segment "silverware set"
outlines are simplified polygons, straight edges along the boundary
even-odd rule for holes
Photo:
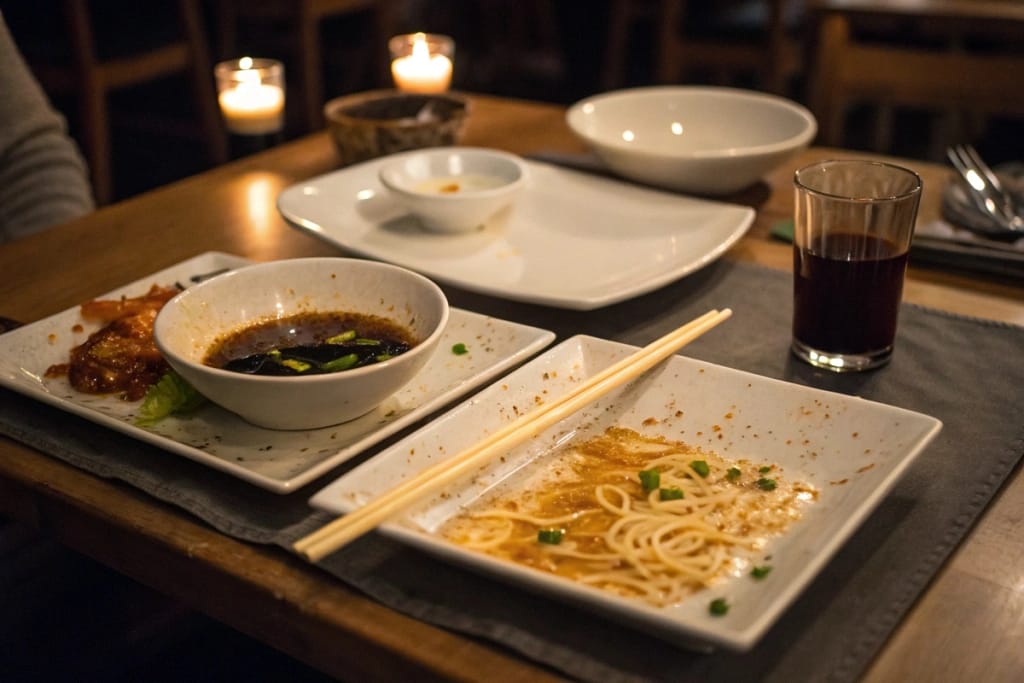
[[[963,180],[964,189],[971,202],[988,220],[991,229],[976,229],[980,232],[1011,234],[1015,233],[1024,235],[1024,211],[1019,197],[1005,187],[998,175],[994,172],[971,145],[956,145],[947,149],[947,156]],[[977,226],[966,226],[974,230]]]

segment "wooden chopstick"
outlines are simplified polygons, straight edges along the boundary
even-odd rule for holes
[[[361,507],[333,521],[295,542],[292,548],[306,559],[315,562],[376,527],[401,510],[443,487],[472,468],[477,467],[499,451],[504,452],[532,437],[620,386],[638,377],[732,315],[730,309],[711,311],[669,333],[595,375],[566,394],[519,417],[484,439],[449,459],[439,462],[377,497]]]

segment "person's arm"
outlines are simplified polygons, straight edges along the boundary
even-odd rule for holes
[[[86,165],[73,139],[68,135],[65,120],[52,106],[26,64],[0,13],[0,243],[16,239],[77,217],[92,210],[94,203]]]

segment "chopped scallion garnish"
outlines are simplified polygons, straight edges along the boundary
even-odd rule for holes
[[[730,467],[726,474],[727,480],[733,481],[737,479],[741,476],[741,472],[738,468],[734,467]]]
[[[464,343],[457,343],[452,346],[451,350],[453,354],[458,355],[463,355],[468,353],[468,349]]]
[[[643,470],[639,472],[639,478],[644,490],[650,492],[660,487],[660,471],[651,469],[653,470]]]
[[[325,343],[339,345],[351,341],[356,338],[356,330],[349,330],[325,339]]]
[[[280,361],[280,364],[293,370],[300,373],[308,371],[312,367],[310,363],[295,359],[287,358]]]
[[[757,486],[761,489],[767,491],[773,490],[777,487],[777,483],[774,479],[766,478],[760,478],[757,482]]]
[[[559,529],[542,529],[538,531],[537,540],[541,543],[555,545],[560,544],[563,536],[563,531]]]
[[[706,461],[702,460],[695,460],[690,462],[690,466],[695,472],[703,478],[708,476],[710,472],[710,468]]]
[[[709,605],[709,613],[715,616],[721,616],[726,614],[730,607],[727,601],[723,598],[719,598],[711,601]]]
[[[679,487],[671,487],[669,488],[661,488],[659,491],[659,497],[661,501],[679,500],[684,498],[684,493]]]
[[[753,567],[750,573],[753,578],[759,580],[764,578],[771,572],[772,568],[770,565],[765,565],[761,566],[757,566]]]
[[[321,365],[321,372],[328,373],[346,370],[352,367],[357,363],[359,359],[358,355],[354,353],[350,353],[327,362]]]

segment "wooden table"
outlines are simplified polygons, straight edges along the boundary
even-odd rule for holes
[[[282,550],[238,542],[120,482],[102,480],[11,440],[0,437],[0,513],[36,525],[63,543],[341,679],[473,679],[539,681],[553,678],[550,673],[501,649],[418,622],[369,600]],[[325,134],[317,134],[103,209],[72,223],[0,248],[0,315],[32,322],[207,250],[223,250],[259,260],[338,253],[330,246],[289,228],[275,210],[276,196],[286,186],[333,169],[337,161]],[[867,680],[1009,680],[1024,670],[1024,530],[1024,479],[1018,472],[891,639],[868,674]],[[584,151],[566,128],[561,107],[477,97],[465,143],[497,147],[520,153]],[[1024,324],[1024,285],[911,267],[905,299],[964,314]],[[734,198],[759,210],[753,229],[726,257],[789,270],[791,249],[767,236],[773,223],[792,216],[791,176],[795,168],[814,159],[851,153],[811,148],[771,174],[764,183]],[[949,171],[936,165],[906,161],[925,177],[922,221],[938,215],[939,190]]]

